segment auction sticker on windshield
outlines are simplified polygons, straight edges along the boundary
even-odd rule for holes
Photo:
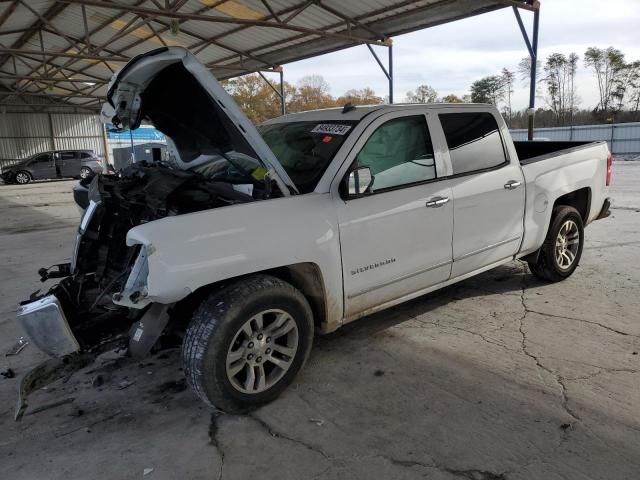
[[[335,124],[318,124],[310,131],[313,133],[329,134],[338,135],[344,135],[351,129],[351,125]]]

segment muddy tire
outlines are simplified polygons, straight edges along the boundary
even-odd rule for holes
[[[556,206],[553,212],[550,226],[547,235],[538,255],[537,261],[528,263],[530,270],[536,277],[549,282],[557,282],[568,278],[578,266],[584,243],[584,229],[581,215],[575,208],[567,206]]]
[[[307,360],[313,341],[313,320],[311,308],[303,294],[286,282],[268,275],[255,275],[235,282],[215,291],[203,300],[195,312],[185,334],[182,351],[184,370],[188,383],[205,403],[230,413],[246,412],[273,400],[288,386]]]

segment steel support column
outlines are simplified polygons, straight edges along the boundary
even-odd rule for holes
[[[388,80],[389,90],[389,104],[393,104],[393,49],[392,41],[389,37],[383,42],[388,49],[388,65],[389,66],[385,67],[380,59],[373,49],[371,45],[367,43],[367,47],[383,72]]]
[[[283,70],[281,66],[280,69],[279,73],[280,81],[280,92],[281,108],[281,112],[283,116],[286,115],[286,101],[284,87],[284,81]]]
[[[513,5],[513,10],[524,40],[530,55],[531,60],[530,73],[530,85],[528,115],[528,140],[532,141],[534,137],[535,117],[535,101],[537,73],[538,50],[539,22],[540,2],[536,1],[532,3],[534,17],[533,20],[533,26],[532,39],[530,40],[519,12],[519,8]]]
[[[531,64],[530,89],[529,114],[528,125],[528,140],[532,141],[534,137],[535,98],[537,71],[537,62],[539,22],[539,7],[534,13],[532,46],[533,54]]]
[[[280,88],[278,89],[267,79],[261,71],[257,72],[263,80],[274,92],[280,99],[281,105],[281,114],[284,115],[286,114],[286,101],[284,87],[284,80],[283,67],[279,66],[269,71],[277,71],[279,74]]]
[[[388,69],[389,73],[388,77],[389,85],[389,104],[394,104],[393,92],[394,88],[393,67],[393,47],[392,43],[389,43],[388,50]]]

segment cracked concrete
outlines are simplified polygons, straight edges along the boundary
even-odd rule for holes
[[[112,352],[70,378],[33,395],[32,408],[73,396],[73,402],[23,418],[19,425],[11,419],[18,379],[0,379],[1,416],[0,455],[4,479],[142,478],[144,468],[154,468],[148,479],[340,479],[344,478],[466,480],[583,479],[623,480],[635,478],[640,470],[640,280],[640,211],[618,208],[611,217],[586,228],[587,243],[579,270],[568,280],[551,286],[537,281],[521,262],[514,262],[438,292],[351,324],[327,337],[317,338],[310,360],[293,385],[278,400],[249,415],[235,416],[210,411],[187,389],[165,390],[167,382],[180,386],[181,375],[178,350],[163,351],[141,362],[117,362]],[[36,268],[68,258],[78,217],[69,195],[71,181],[0,188],[0,347],[2,353],[23,333],[14,318],[17,301],[38,288]],[[20,376],[44,357],[31,345],[16,357],[0,357],[0,371],[10,367]],[[98,389],[90,384],[98,373],[105,379]],[[133,383],[120,390],[123,381]]]

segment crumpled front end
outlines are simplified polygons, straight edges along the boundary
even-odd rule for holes
[[[255,200],[250,196],[236,190],[231,184],[211,179],[198,172],[176,170],[162,165],[135,164],[120,175],[98,175],[87,185],[85,209],[76,234],[70,263],[56,265],[39,271],[41,280],[58,279],[59,283],[43,294],[35,294],[21,305],[19,317],[28,335],[41,350],[53,356],[62,356],[79,351],[92,352],[114,342],[130,343],[128,338],[138,331],[137,341],[150,347],[149,340],[140,337],[142,319],[147,327],[159,317],[166,325],[167,309],[153,306],[161,305],[149,298],[147,289],[148,257],[153,254],[153,245],[127,245],[127,234],[134,227],[164,218]],[[155,339],[162,332],[154,331]]]

